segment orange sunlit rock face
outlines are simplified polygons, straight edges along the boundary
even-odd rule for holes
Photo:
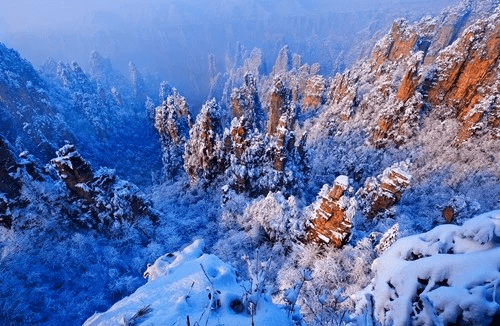
[[[444,51],[437,59],[441,64],[442,68],[437,72],[438,80],[428,92],[428,101],[435,105],[442,103],[454,108],[460,125],[455,142],[458,145],[472,136],[474,132],[474,126],[482,120],[486,113],[483,107],[475,107],[484,100],[485,96],[484,90],[493,85],[498,77],[499,71],[498,65],[500,54],[500,23],[496,22],[496,27],[492,28],[493,25],[483,22],[475,25],[466,32],[448,51]]]
[[[384,213],[390,209],[399,202],[404,192],[410,186],[411,177],[408,173],[406,164],[400,163],[386,169],[377,179],[373,178],[367,179],[363,187],[356,194],[361,198],[361,205],[366,216],[370,218],[374,218],[379,214]]]
[[[318,208],[315,210],[314,215],[310,222],[310,226],[307,237],[307,241],[326,244],[339,248],[343,246],[348,239],[350,235],[352,224],[352,214],[353,204],[349,199],[347,192],[348,188],[347,177],[342,176],[337,178],[333,186],[326,197],[319,198],[317,202]]]
[[[312,109],[316,109],[322,104],[324,100],[323,96],[325,89],[325,81],[322,76],[312,76],[308,78],[304,92],[304,97],[302,101],[302,110]]]

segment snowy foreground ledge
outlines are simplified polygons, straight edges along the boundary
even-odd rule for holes
[[[441,225],[426,233],[400,239],[371,265],[375,275],[371,284],[361,293],[357,294],[357,313],[363,317],[358,318],[359,324],[373,324],[373,319],[384,325],[445,325],[453,323],[472,325],[489,325],[495,313],[500,315],[500,211],[493,211],[470,219],[461,226],[453,225]]]
[[[180,252],[164,255],[157,259],[153,265],[149,266],[145,273],[148,278],[148,282],[134,293],[113,305],[107,312],[96,314],[88,319],[83,325],[131,325],[139,323],[143,325],[205,325],[208,321],[208,325],[251,325],[252,316],[246,307],[253,296],[246,296],[246,290],[237,282],[234,269],[229,265],[223,262],[215,255],[203,254],[204,241],[197,240]],[[274,305],[268,297],[262,295],[257,302],[253,316],[254,323],[259,326],[272,325],[290,325],[291,321],[286,311],[281,307]]]
[[[426,233],[400,239],[375,260],[372,266],[375,277],[365,290],[356,294],[356,314],[352,316],[350,325],[445,325],[449,324],[470,325],[489,325],[493,317],[500,314],[500,211],[494,211],[470,219],[461,226],[453,225],[441,225]],[[149,281],[133,294],[117,303],[106,312],[94,315],[86,321],[84,325],[224,325],[251,325],[252,315],[249,310],[250,302],[256,302],[253,318],[255,325],[293,325],[288,312],[282,307],[273,304],[268,296],[262,294],[258,280],[264,276],[259,274],[253,275],[253,284],[248,286],[252,293],[247,292],[237,281],[234,269],[214,255],[203,254],[203,240],[197,240],[182,251],[161,256],[145,271]]]

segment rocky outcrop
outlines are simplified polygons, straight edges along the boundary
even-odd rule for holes
[[[232,116],[239,119],[243,119],[245,127],[252,130],[256,128],[261,131],[265,119],[257,89],[257,78],[250,73],[249,73],[244,76],[244,85],[239,88],[233,88],[231,95],[231,110]]]
[[[376,178],[371,177],[366,180],[363,187],[357,191],[356,195],[360,198],[359,202],[361,210],[368,218],[374,218],[380,214],[390,214],[390,210],[395,204],[399,202],[403,193],[408,187],[410,184],[411,176],[408,172],[408,164],[404,162],[394,164],[394,165],[384,170],[384,172]]]
[[[307,83],[303,92],[304,94],[301,105],[302,111],[306,111],[319,108],[324,102],[325,100],[326,82],[324,78],[320,75],[313,75],[307,79]]]
[[[428,65],[433,63],[441,50],[452,44],[460,35],[461,31],[474,20],[473,8],[466,1],[459,3],[455,10],[445,11],[443,15],[436,21],[431,20],[425,30],[434,34],[430,37],[423,38],[419,41],[420,45],[419,49],[424,51],[425,53],[424,65]],[[485,13],[491,13],[492,9],[487,9],[479,16],[484,16]]]
[[[249,145],[247,139],[249,129],[244,125],[246,125],[244,117],[239,119],[235,118],[231,124],[231,136],[230,138],[231,144],[230,144],[227,152],[230,153],[232,148],[236,157],[236,159],[241,160],[243,159],[243,155]]]
[[[246,192],[253,197],[264,195],[271,191],[281,190],[288,194],[297,191],[296,184],[302,182],[304,177],[308,159],[304,147],[304,140],[305,136],[298,141],[295,133],[292,129],[289,115],[283,114],[278,123],[274,136],[271,137],[244,127],[244,120],[234,118],[231,125],[231,131],[226,132],[224,138],[224,148],[228,173],[230,177],[230,187],[238,193]]]
[[[57,158],[51,160],[51,163],[57,171],[60,177],[66,185],[67,188],[75,195],[90,200],[92,196],[87,185],[95,178],[90,163],[83,159],[77,151],[74,145],[65,145],[56,152]]]
[[[372,54],[372,58],[374,59],[376,66],[379,66],[387,60],[392,61],[408,56],[413,50],[418,38],[417,34],[413,27],[404,20],[399,20],[394,22],[388,35],[377,44]]]
[[[293,134],[291,134],[287,128],[287,121],[286,116],[282,116],[279,121],[276,136],[276,141],[273,147],[272,154],[273,168],[277,171],[283,172],[285,165],[287,157],[287,148],[289,144],[293,143],[293,139],[290,139],[291,135],[293,138]]]
[[[472,200],[466,196],[462,195],[457,195],[450,198],[446,204],[438,207],[441,211],[441,215],[445,223],[461,224],[472,215],[476,214],[481,210],[481,205],[476,200]]]
[[[225,175],[229,178],[227,185],[238,193],[246,193],[252,197],[267,195],[270,191],[291,190],[294,178],[301,173],[306,157],[302,142],[297,143],[294,130],[295,120],[295,107],[291,102],[291,92],[286,74],[287,70],[283,70],[284,75],[259,80],[250,73],[245,74],[242,86],[232,89],[229,107],[232,117],[231,124],[222,133],[222,126],[224,115],[220,106],[213,100],[206,103],[198,115],[195,123],[191,129],[184,149],[184,167],[193,185],[202,180],[204,185],[210,185],[218,176]],[[264,86],[269,82],[269,91],[264,93],[262,100],[257,89],[258,80]],[[265,128],[265,119],[261,102],[268,111],[267,128]]]
[[[500,50],[500,14],[497,13],[486,20],[481,20],[466,29],[460,38],[452,45],[440,53],[436,60],[437,68],[432,87],[428,90],[427,100],[434,105],[443,104],[454,108],[457,118],[461,125],[456,138],[456,144],[462,143],[474,134],[474,128],[483,118],[490,111],[482,105],[486,95],[498,94],[498,89],[490,87],[497,83],[500,70],[499,66]]]
[[[291,96],[291,92],[286,86],[284,82],[280,77],[276,77],[273,82],[270,98],[268,119],[267,128],[267,132],[269,136],[273,136],[277,131],[280,119],[283,114],[287,114],[291,110],[290,106]]]
[[[343,75],[337,74],[331,82],[330,86],[328,90],[328,106],[334,106],[340,108],[339,116],[341,121],[348,121],[352,115],[354,110],[357,105],[356,101],[357,87],[356,85],[357,81],[357,76],[352,76],[349,71],[346,71]],[[354,77],[354,80],[350,79]]]
[[[222,159],[219,155],[223,153],[222,133],[221,114],[219,106],[213,98],[204,104],[200,112],[197,117],[195,122],[189,133],[189,139],[185,145],[184,156],[184,168],[190,179],[192,184],[194,184],[201,180],[209,183],[225,171],[220,169],[220,160]]]
[[[133,222],[140,218],[148,218],[154,222],[158,220],[157,216],[151,209],[151,205],[143,196],[136,185],[115,177],[113,170],[102,168],[94,174],[89,163],[82,158],[73,145],[67,144],[57,151],[58,158],[52,159],[51,163],[66,186],[70,191],[69,199],[75,204],[76,209],[69,209],[69,216],[80,226],[102,230],[111,227],[114,223]]]
[[[374,128],[372,130],[372,135],[371,140],[372,144],[379,148],[386,147],[391,141],[394,145],[399,146],[403,145],[404,143],[418,132],[418,116],[424,106],[421,96],[411,96],[406,102],[394,101],[388,105],[388,108],[381,113]]]
[[[419,68],[422,58],[421,56],[415,56],[413,61],[410,65],[403,77],[396,96],[399,101],[405,102],[409,100],[415,93],[420,81],[421,77],[421,73],[419,72]]]
[[[446,17],[441,26],[434,21],[424,20],[409,30],[407,26],[400,26],[391,30],[390,36],[394,41],[386,58],[393,61],[398,56],[406,66],[406,71],[401,80],[396,97],[399,101],[406,102],[419,92],[423,93],[425,101],[437,110],[443,107],[452,107],[460,126],[455,139],[455,145],[459,145],[469,138],[482,126],[480,121],[485,121],[492,110],[491,100],[489,96],[498,94],[498,89],[494,86],[498,80],[499,71],[500,43],[500,17],[498,13],[492,15],[486,19],[478,20],[465,28],[467,20],[471,10],[467,8],[462,12],[458,11]],[[380,129],[397,129],[400,123],[384,122]],[[406,41],[401,42],[399,34],[406,35]],[[422,71],[426,71],[426,78],[422,78]],[[419,113],[421,108],[416,108],[415,115]],[[412,43],[413,51],[407,51]],[[380,134],[374,137],[375,143]],[[394,52],[394,45],[399,49]],[[416,34],[419,39],[414,42]],[[374,54],[381,53],[375,49]]]
[[[379,148],[392,145],[402,146],[418,135],[427,118],[445,120],[456,119],[459,125],[454,142],[457,146],[475,135],[488,134],[495,138],[498,130],[493,126],[499,124],[495,114],[499,95],[498,87],[500,42],[500,14],[495,10],[497,3],[490,2],[464,2],[454,8],[447,9],[440,16],[433,18],[427,17],[413,24],[403,20],[396,21],[387,35],[378,42],[373,50],[371,59],[361,62],[329,81],[327,108],[319,121],[323,128],[330,129],[363,122],[371,143]]]
[[[188,106],[184,97],[180,96],[175,89],[172,95],[168,96],[162,105],[155,109],[155,128],[160,135],[162,150],[162,157],[164,174],[167,180],[172,180],[178,177],[183,168],[183,163],[182,156],[184,152],[184,147],[189,137],[189,131],[192,126],[192,121]]]
[[[355,84],[357,80],[349,80],[350,74],[348,70],[345,74],[337,74],[334,78],[330,86],[329,93],[329,100],[331,104],[337,104],[346,99],[347,98],[350,103],[354,102],[356,93],[351,86]]]
[[[229,186],[238,193],[245,192],[252,197],[265,196],[271,191],[293,191],[293,181],[297,176],[293,170],[298,167],[295,162],[297,151],[294,133],[289,131],[286,127],[285,115],[283,116],[276,134],[273,138],[266,137],[261,133],[254,133],[244,127],[241,119],[232,119],[231,131],[226,130],[224,138],[224,153],[218,156],[225,157],[226,169],[226,174],[229,178]]]
[[[351,233],[352,219],[356,210],[356,200],[351,196],[352,188],[350,189],[347,176],[338,176],[335,181],[332,188],[325,185],[313,206],[314,208],[312,217],[309,220],[307,234],[307,241],[327,244],[339,248],[343,246],[348,240]]]
[[[451,206],[446,206],[442,211],[442,216],[446,222],[446,223],[450,223],[454,221],[456,216],[456,214],[455,209]]]

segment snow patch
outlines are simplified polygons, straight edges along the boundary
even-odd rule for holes
[[[426,233],[400,239],[372,264],[375,277],[365,292],[357,295],[364,307],[369,306],[364,295],[373,296],[374,302],[374,317],[383,324],[392,325],[423,324],[427,325],[455,323],[460,320],[472,325],[488,325],[494,315],[500,313],[500,299],[498,295],[498,287],[500,280],[500,211],[494,211],[474,217],[461,226],[453,225],[441,225]]]
[[[223,262],[215,255],[203,254],[204,240],[195,240],[192,244],[179,252],[164,255],[157,259],[145,272],[148,282],[134,293],[115,304],[107,312],[95,314],[84,323],[85,326],[98,325],[127,325],[140,318],[141,325],[186,325],[188,319],[191,325],[198,324],[250,325],[253,321],[255,325],[292,325],[291,320],[284,308],[273,304],[268,296],[260,296],[258,302],[252,302],[250,309],[245,298],[248,293],[237,280],[235,271],[230,265]]]

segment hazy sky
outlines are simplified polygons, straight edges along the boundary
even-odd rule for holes
[[[346,12],[379,9],[386,6],[389,8],[395,5],[413,7],[434,2],[436,8],[441,8],[446,5],[458,1],[448,0],[318,0],[313,1],[303,0],[288,1],[262,0],[249,1],[245,0],[186,0],[182,1],[176,0],[85,0],[81,1],[67,0],[2,0],[0,4],[0,17],[2,32],[6,33],[19,32],[37,32],[41,30],[51,30],[61,28],[67,28],[87,26],[104,23],[99,21],[99,16],[108,12],[110,17],[114,15],[124,20],[138,20],[142,17],[149,16],[154,12],[164,9],[165,5],[175,3],[200,9],[209,14],[225,11],[231,11],[231,7],[248,4],[260,4],[263,8],[267,7],[272,11],[280,11],[285,14],[290,14],[299,7],[305,11],[321,7],[326,7],[327,11]],[[289,6],[282,6],[283,2]],[[277,6],[281,8],[272,8]]]
[[[91,0],[79,1],[57,0],[5,0],[0,3],[0,16],[3,21],[3,27],[7,33],[24,32],[37,32],[41,30],[51,30],[63,27],[68,28],[73,25],[81,25],[88,22],[92,17],[92,13],[99,11],[110,11],[117,10],[125,1],[134,2],[129,0],[111,1],[113,0]]]
[[[385,29],[391,20],[399,16],[412,17],[439,12],[443,7],[458,2],[457,0],[216,0],[0,0],[0,41],[13,48],[39,68],[48,57],[67,62],[77,61],[84,69],[88,68],[88,60],[91,52],[96,50],[105,57],[109,57],[116,68],[126,73],[129,60],[135,62],[139,68],[144,67],[160,75],[179,88],[199,96],[207,92],[208,53],[216,54],[219,67],[222,71],[229,53],[239,41],[249,50],[260,46],[271,65],[280,47],[288,43],[292,51],[300,53],[305,59],[322,61],[330,73],[338,54],[355,44],[356,34],[366,29]]]

